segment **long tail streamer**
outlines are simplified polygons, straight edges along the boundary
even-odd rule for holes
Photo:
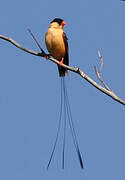
[[[68,97],[67,90],[66,86],[65,79],[64,77],[61,77],[61,107],[59,119],[59,123],[57,131],[57,133],[55,141],[51,154],[47,167],[47,171],[50,165],[54,154],[58,139],[61,127],[61,121],[63,116],[64,118],[64,122],[63,139],[63,143],[62,160],[62,167],[64,170],[65,160],[65,149],[66,133],[66,122],[67,124],[66,120],[68,119],[69,126],[71,131],[72,138],[73,140],[74,146],[76,150],[80,165],[80,167],[83,169],[84,168],[82,159],[78,143],[76,134],[73,121],[71,111],[70,105]],[[64,109],[64,116],[63,113],[63,107]]]

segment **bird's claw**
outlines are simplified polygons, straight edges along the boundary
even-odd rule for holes
[[[62,57],[61,61],[58,62],[58,65],[61,66],[62,66],[64,58]]]
[[[49,59],[51,55],[50,54],[46,54],[45,58],[46,58],[47,61]]]

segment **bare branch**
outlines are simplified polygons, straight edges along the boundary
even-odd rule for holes
[[[109,96],[116,101],[124,105],[125,105],[125,101],[120,98],[111,90],[109,89],[111,88],[106,88],[108,87],[104,85],[104,80],[103,83],[104,87],[103,87],[97,83],[86,74],[79,68],[68,66],[64,64],[62,64],[63,67],[69,70],[78,74],[87,81],[93,86],[105,94]],[[41,50],[41,53],[36,52],[29,49],[27,49],[22,46],[16,42],[11,38],[1,35],[0,34],[0,38],[7,41],[11,43],[18,48],[28,53],[32,54],[36,56],[45,57],[45,53],[46,54],[40,46]],[[49,57],[49,60],[57,64],[58,64],[58,60],[55,59],[51,57]],[[98,75],[96,76],[100,77],[100,72],[101,72],[102,69],[102,65],[98,73],[97,71],[97,73]],[[101,57],[101,53],[100,56],[98,57]],[[102,82],[101,79],[100,81]],[[98,54],[99,56],[99,53]]]
[[[46,55],[46,54],[37,40],[29,28],[28,31],[38,46],[41,51],[41,52],[44,58]]]
[[[101,63],[101,65],[99,70],[98,72],[96,66],[94,66],[95,72],[97,76],[97,77],[103,85],[107,90],[111,91],[111,90],[108,86],[104,81],[101,76],[101,74],[103,66],[104,63],[103,58],[99,50],[98,49],[98,53],[99,59]]]
[[[36,52],[29,49],[27,49],[22,46],[16,42],[11,38],[1,35],[0,34],[0,38],[9,42],[13,44],[13,45],[26,52],[32,54],[36,56],[41,56],[41,53]],[[43,56],[42,55],[42,57],[43,57]]]
[[[101,54],[99,48],[97,52],[100,60],[101,65],[99,71],[99,73],[101,73],[104,63],[103,58]]]

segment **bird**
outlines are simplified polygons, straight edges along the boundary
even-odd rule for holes
[[[61,77],[65,77],[63,76],[68,75],[68,72],[66,68],[60,66],[64,63],[65,65],[69,65],[69,54],[68,43],[68,39],[65,32],[64,32],[63,28],[66,24],[66,23],[63,19],[59,18],[55,18],[52,22],[51,20],[48,30],[45,35],[45,41],[47,49],[51,56],[58,60],[59,61],[58,66],[59,76]]]
[[[68,96],[67,91],[67,89],[65,81],[65,76],[68,75],[68,71],[66,68],[62,67],[62,64],[68,65],[69,67],[69,56],[68,39],[63,29],[66,24],[66,23],[63,19],[59,18],[56,18],[50,22],[49,27],[45,35],[45,43],[49,54],[46,55],[46,59],[47,59],[51,56],[57,60],[58,60],[58,67],[59,75],[61,78],[61,108],[60,112],[59,123],[56,138],[51,155],[48,163],[47,168],[48,169],[51,163],[55,150],[61,126],[61,121],[64,117],[63,127],[64,125],[63,134],[63,142],[62,161],[62,167],[64,170],[65,158],[65,152],[66,128],[66,124],[67,124],[66,120],[68,120],[69,126],[70,128],[73,141],[77,154],[81,168],[83,169],[83,163],[78,143],[76,136],[75,129],[72,118],[70,105]]]

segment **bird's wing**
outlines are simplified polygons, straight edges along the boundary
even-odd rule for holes
[[[65,53],[64,60],[64,64],[69,65],[69,54],[68,43],[68,39],[65,32],[63,32],[63,36],[65,47]]]

